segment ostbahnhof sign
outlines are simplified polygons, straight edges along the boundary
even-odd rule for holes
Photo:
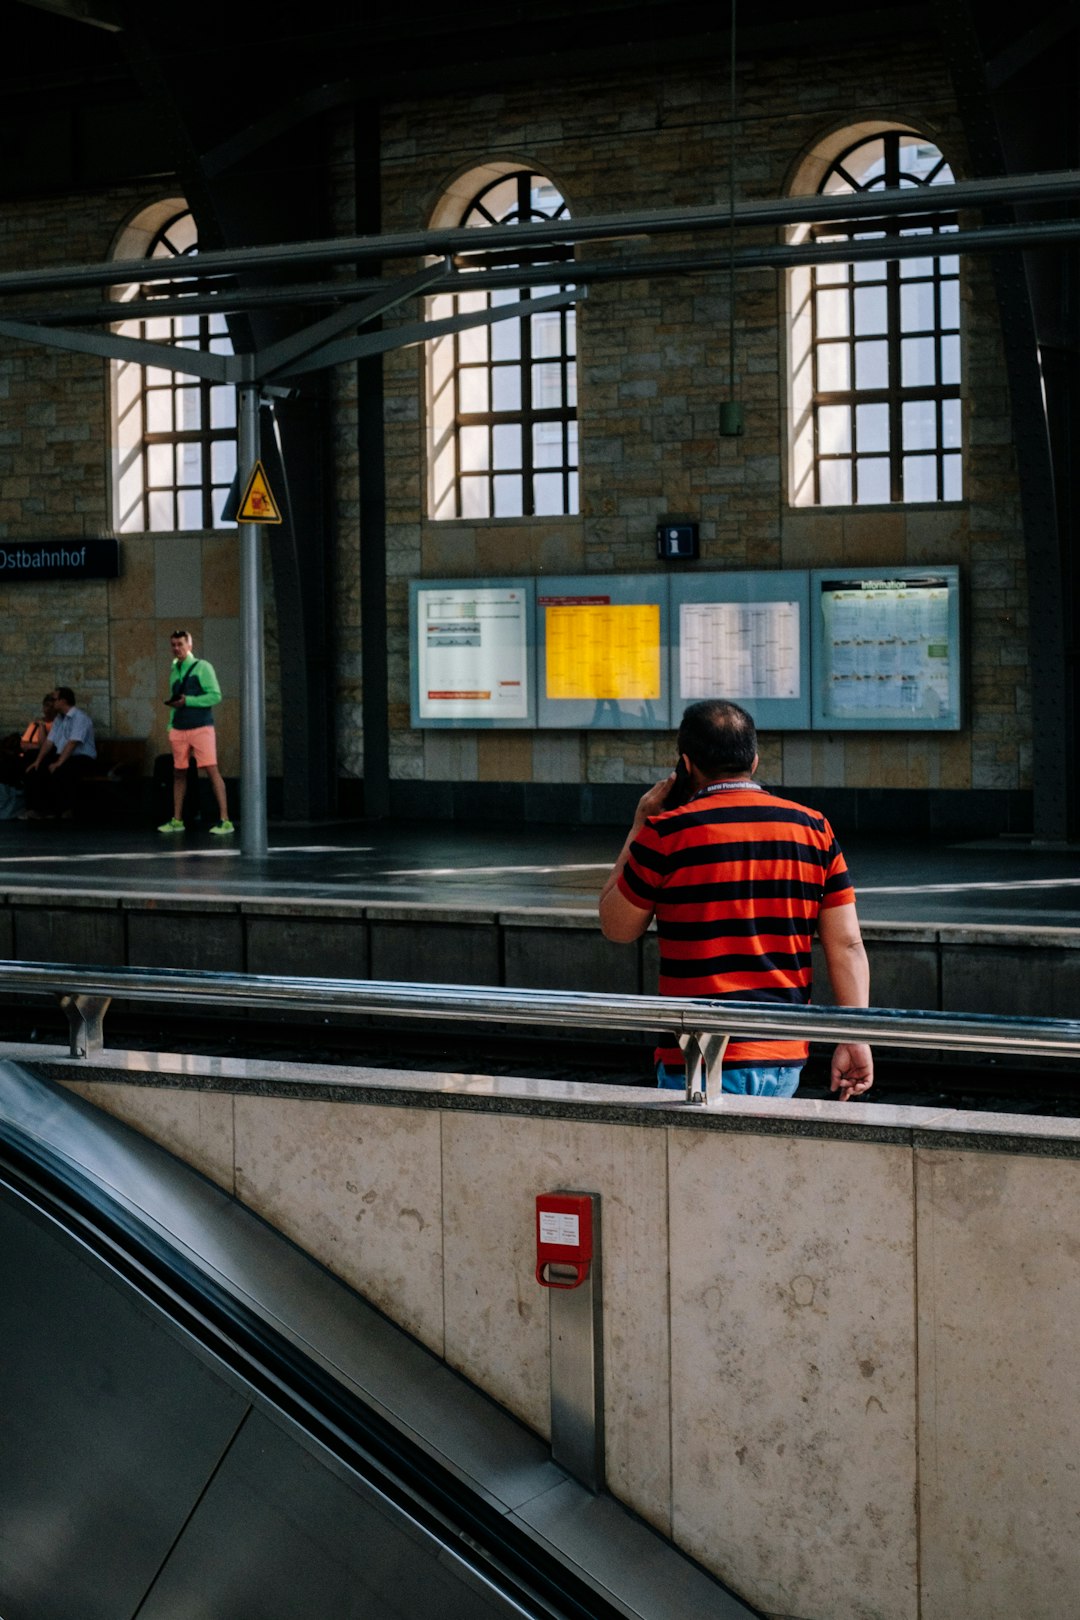
[[[115,539],[72,539],[37,540],[0,540],[0,582],[95,579],[111,579],[119,576],[119,542]]]

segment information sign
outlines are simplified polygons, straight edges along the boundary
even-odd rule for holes
[[[412,666],[412,722],[413,726],[480,726],[521,727],[535,724],[532,666],[533,581],[531,580],[413,582],[410,587]]]
[[[120,572],[119,543],[116,539],[0,540],[0,582],[96,579],[110,579],[118,577]]]
[[[822,728],[959,729],[961,721],[959,608],[959,570],[954,566],[938,568],[863,569],[849,574],[821,569],[812,574],[812,589],[816,599],[814,725]]]
[[[666,663],[668,582],[664,576],[589,576],[540,580],[537,598],[539,667],[538,722],[541,727],[572,727],[576,729],[664,729],[670,717]]]
[[[745,572],[684,576],[671,581],[673,627],[672,686],[675,707],[708,698],[725,698],[746,706],[762,729],[807,729],[810,721],[809,658],[807,627],[808,577],[805,571]]]

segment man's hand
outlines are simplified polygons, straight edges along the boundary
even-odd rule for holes
[[[60,762],[56,761],[48,766],[47,768],[50,774],[54,773],[59,767]]]
[[[845,1101],[863,1094],[870,1089],[873,1083],[873,1058],[870,1046],[862,1043],[839,1044],[834,1050],[831,1068],[831,1090],[838,1095],[838,1100]]]
[[[625,865],[631,845],[648,818],[661,812],[675,775],[673,771],[644,793],[638,803],[633,822],[622,849],[601,891],[599,910],[602,932],[607,939],[619,943],[629,943],[640,937],[647,929],[652,919],[652,909],[635,906],[624,898],[617,887],[618,879]]]
[[[664,803],[674,781],[675,773],[671,772],[642,795],[635,812],[634,827],[639,830],[644,824],[645,820],[662,812],[664,808]]]
[[[25,774],[28,775],[37,770],[40,762],[39,760],[35,759],[32,763],[28,765]]]
[[[182,694],[171,700],[174,707],[181,707],[186,706],[186,695]]]

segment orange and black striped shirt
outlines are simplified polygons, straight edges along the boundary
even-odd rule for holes
[[[633,844],[617,886],[624,897],[639,908],[655,911],[660,945],[659,994],[805,1004],[811,999],[811,946],[820,910],[856,901],[844,858],[826,817],[750,783],[713,785],[684,806],[648,819]],[[735,1038],[731,1039],[725,1064],[790,1064],[806,1060],[806,1042]],[[655,1054],[667,1067],[682,1068],[684,1059],[678,1047],[664,1045]]]

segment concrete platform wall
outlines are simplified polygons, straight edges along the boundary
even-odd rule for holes
[[[193,900],[168,895],[127,897],[20,890],[0,896],[0,956],[11,960],[201,968],[205,970],[626,993],[654,993],[657,974],[657,941],[653,931],[634,946],[613,945],[602,938],[594,909],[541,908],[500,911],[466,907],[304,900]],[[864,930],[871,961],[873,1004],[884,1007],[1073,1018],[1080,1003],[1080,931],[1053,928],[865,923]],[[824,962],[815,965],[816,1001],[829,1001]]]
[[[136,1073],[156,1060],[132,1053],[127,1071],[107,1056],[92,1070],[58,1062],[49,1071],[193,1163],[281,1229],[539,1433],[548,1434],[547,1300],[533,1280],[533,1195],[559,1187],[599,1191],[603,1198],[608,1474],[612,1491],[770,1616],[846,1620],[1061,1620],[1080,1591],[1080,1416],[1072,1393],[1080,1311],[1080,1127],[1066,1122],[822,1104],[732,1103],[708,1115],[619,1090],[440,1076],[415,1077],[182,1060],[185,1073]]]

